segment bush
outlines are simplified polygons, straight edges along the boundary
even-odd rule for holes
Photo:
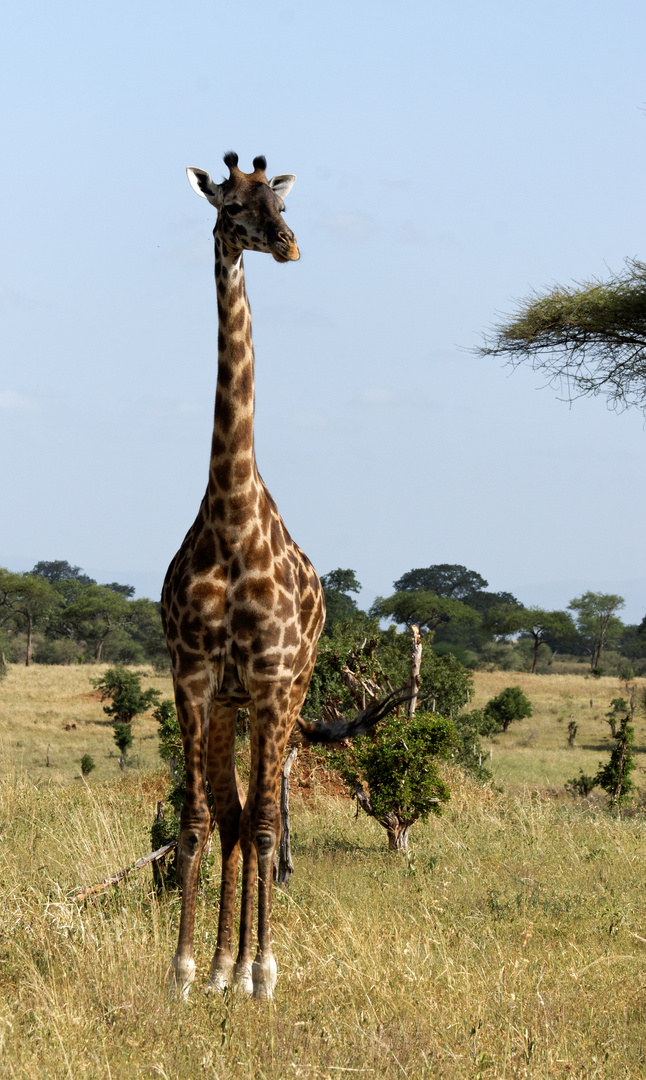
[[[390,850],[406,850],[409,827],[418,819],[425,821],[431,813],[441,814],[441,804],[447,802],[450,796],[449,788],[439,775],[435,759],[448,756],[457,743],[455,727],[451,721],[434,713],[418,712],[412,719],[389,716],[374,734],[358,738],[347,750],[337,752],[333,758],[334,765],[364,809],[387,830]]]
[[[60,638],[49,641],[44,641],[37,645],[33,658],[35,663],[39,664],[56,665],[72,664],[80,662],[84,647],[79,643],[68,638]]]
[[[492,777],[491,771],[480,763],[483,752],[479,738],[490,736],[496,728],[496,723],[491,716],[486,716],[483,710],[473,710],[469,712],[460,714],[455,720],[457,743],[453,753],[453,759],[464,769],[472,774],[482,782],[488,782]]]
[[[566,790],[584,797],[587,797],[596,785],[596,777],[587,776],[580,768],[580,777],[574,778],[565,784]]]
[[[81,772],[84,777],[90,774],[96,767],[95,761],[89,754],[85,754],[82,758],[80,763],[81,767]]]
[[[634,727],[629,724],[630,716],[626,715],[620,720],[618,730],[612,725],[615,745],[611,752],[610,759],[605,765],[601,764],[594,777],[589,777],[583,774],[566,784],[566,789],[587,796],[596,785],[602,787],[609,797],[611,806],[621,807],[634,789],[634,782],[631,777],[635,767],[634,754]]]
[[[612,749],[609,762],[600,767],[594,781],[607,792],[612,806],[621,806],[629,796],[635,786],[631,776],[635,766],[633,744],[634,746],[634,727],[629,724],[630,716],[625,716],[620,722],[619,730],[614,735],[616,746]]]
[[[173,700],[164,698],[151,713],[159,725],[159,756],[170,765],[171,785],[166,798],[178,815],[184,800],[186,779],[183,748],[179,723]],[[164,835],[155,846],[159,846],[169,840],[177,837],[179,829],[178,822],[171,826],[166,822],[163,828],[153,832],[153,841]],[[153,824],[153,830],[161,823]]]
[[[126,630],[115,630],[106,640],[102,653],[102,659],[108,662],[112,662],[118,665],[132,665],[146,662],[147,657],[144,649],[140,643],[133,640]]]
[[[517,670],[523,666],[523,661],[517,652],[514,645],[493,641],[487,643],[481,648],[477,666],[483,670],[492,670],[497,669],[506,671]]]
[[[124,759],[126,751],[132,745],[133,739],[131,725],[128,723],[114,723],[114,740]]]
[[[111,701],[110,705],[104,705],[104,712],[113,718],[113,723],[130,724],[135,716],[147,711],[161,696],[160,691],[154,689],[142,690],[139,674],[126,670],[121,664],[109,669],[101,679],[91,679],[92,684],[99,690],[102,701]]]
[[[519,686],[505,688],[497,697],[490,700],[485,707],[484,713],[487,718],[495,723],[498,728],[506,732],[511,723],[532,716],[532,706]]]

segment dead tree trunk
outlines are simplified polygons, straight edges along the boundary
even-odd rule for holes
[[[417,703],[417,699],[421,683],[420,674],[422,651],[422,641],[419,628],[415,623],[411,628],[411,650],[410,659],[411,669],[410,680],[411,698],[408,704],[408,713],[409,719],[413,717],[415,713]]]
[[[26,666],[30,666],[32,658],[33,642],[33,619],[30,613],[27,617],[27,643]]]
[[[289,778],[292,766],[298,754],[298,748],[293,746],[283,766],[282,775],[280,807],[281,815],[281,835],[278,849],[275,856],[273,877],[279,887],[286,889],[294,869],[291,853],[290,836],[289,799],[290,783]]]

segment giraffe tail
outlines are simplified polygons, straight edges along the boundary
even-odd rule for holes
[[[302,733],[310,742],[321,743],[336,743],[365,734],[373,728],[392,711],[412,698],[410,687],[405,686],[381,699],[372,702],[352,719],[328,722],[318,721],[310,723],[299,717],[298,722]]]

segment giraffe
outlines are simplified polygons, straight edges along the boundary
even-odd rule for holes
[[[218,185],[203,169],[186,169],[191,186],[218,210],[214,231],[216,292],[218,308],[218,370],[208,486],[196,518],[169,567],[162,592],[162,618],[171,659],[176,703],[186,762],[186,795],[180,818],[179,853],[183,886],[178,945],[171,964],[171,992],[186,999],[195,976],[193,941],[199,863],[212,827],[206,792],[207,777],[214,801],[222,854],[221,891],[217,939],[207,989],[222,992],[231,985],[259,999],[271,1000],[278,975],[271,944],[271,900],[274,852],[280,836],[278,786],[284,748],[296,721],[310,740],[334,741],[366,731],[398,702],[393,699],[369,707],[353,721],[331,724],[307,723],[299,717],[315,662],[317,643],[326,615],[322,588],[312,564],[290,536],[256,466],[253,437],[254,401],[254,364],[250,312],[244,284],[243,250],[270,253],[278,263],[300,258],[294,235],[283,220],[284,200],[296,178],[290,174],[267,178],[265,157],[255,157],[251,174],[238,169],[238,155],[230,151],[224,158],[230,176]],[[235,768],[234,751],[237,710],[250,708],[250,777],[246,797]],[[240,851],[243,859],[239,945],[235,962],[232,951],[234,905]],[[256,876],[258,880],[258,945],[252,961],[253,920]]]
[[[222,849],[222,881],[217,943],[208,988],[221,991],[233,982],[259,999],[271,998],[277,977],[270,932],[273,855],[279,837],[278,782],[284,748],[307,692],[325,612],[322,588],[310,561],[292,540],[257,470],[253,444],[254,366],[250,313],[245,289],[242,251],[265,251],[282,263],[300,258],[294,235],[283,220],[284,200],[296,180],[292,174],[267,178],[265,157],[255,157],[250,175],[239,170],[237,154],[226,154],[229,178],[219,185],[203,170],[188,168],[189,182],[219,211],[214,231],[216,288],[219,320],[217,389],[208,486],[197,516],[166,575],[162,600],[164,626],[172,662],[175,694],[186,760],[186,798],[181,815],[179,844],[183,889],[178,948],[172,963],[172,978],[178,992],[186,996],[194,977],[193,936],[199,862],[211,828],[204,778],[209,777]],[[234,746],[237,709],[250,707],[251,774],[246,799],[234,767]],[[239,950],[235,963],[232,955],[233,911],[240,849],[243,865]],[[258,950],[252,962],[252,925],[256,874],[258,878]]]

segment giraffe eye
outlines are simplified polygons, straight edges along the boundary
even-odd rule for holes
[[[241,212],[243,208],[241,204],[234,203],[226,205],[226,209],[230,214],[235,215]]]

